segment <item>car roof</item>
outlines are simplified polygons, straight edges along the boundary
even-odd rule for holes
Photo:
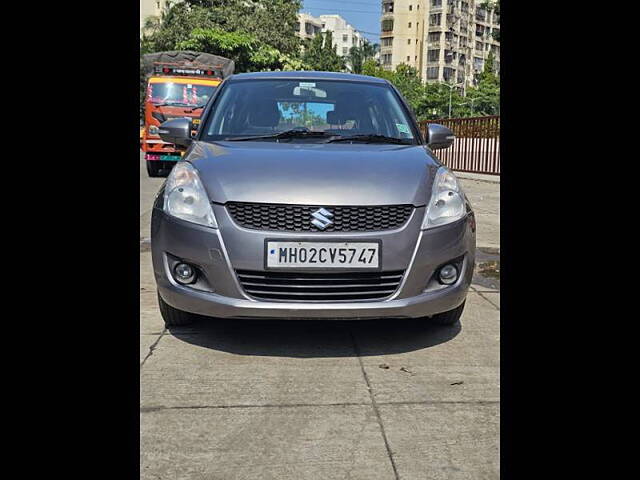
[[[270,79],[296,79],[337,80],[384,84],[388,84],[387,80],[376,77],[347,73],[317,71],[272,71],[268,72],[256,72],[235,74],[229,77],[228,80]]]

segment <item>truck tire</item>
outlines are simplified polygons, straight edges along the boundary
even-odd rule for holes
[[[160,177],[161,175],[160,173],[162,169],[161,166],[162,166],[160,162],[156,161],[151,161],[147,160],[146,163],[147,170],[149,177]]]
[[[465,305],[466,301],[459,306],[452,310],[438,314],[434,315],[430,317],[430,321],[438,325],[452,325],[456,324],[459,320],[463,312]]]
[[[181,326],[188,325],[194,322],[196,316],[190,313],[175,308],[166,303],[162,298],[158,291],[158,300],[160,312],[163,318],[166,327]]]

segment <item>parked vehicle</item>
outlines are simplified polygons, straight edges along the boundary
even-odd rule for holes
[[[151,230],[152,255],[160,309],[167,327],[190,323],[196,315],[233,318],[315,319],[426,318],[441,324],[453,324],[460,318],[474,270],[476,229],[473,210],[454,174],[438,161],[432,150],[450,147],[455,136],[443,125],[429,125],[427,139],[423,139],[414,116],[398,91],[386,80],[359,75],[319,72],[265,72],[234,75],[224,81],[203,112],[201,127],[193,139],[191,119],[179,118],[162,123],[159,132],[164,141],[188,147],[185,156],[172,170],[154,203]]]
[[[232,60],[222,57],[198,52],[182,51],[170,51],[144,55],[144,62],[148,78],[145,106],[145,123],[141,131],[141,148],[144,152],[149,177],[156,177],[170,170],[184,152],[184,148],[163,141],[158,134],[158,129],[161,123],[169,119],[187,117],[192,119],[192,125],[197,128],[200,115],[204,106],[224,77],[233,73],[234,65]]]

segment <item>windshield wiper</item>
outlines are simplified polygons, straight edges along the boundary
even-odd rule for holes
[[[191,105],[186,103],[180,102],[167,102],[159,104],[154,104],[155,107],[172,106],[176,106],[191,107]]]
[[[313,137],[317,138],[328,137],[332,137],[333,135],[320,131],[311,131],[304,129],[292,129],[290,130],[286,130],[275,134],[267,135],[248,136],[240,137],[233,137],[225,138],[225,141],[247,141],[265,139],[277,139],[301,137]]]
[[[333,138],[328,139],[325,143],[341,142],[356,141],[360,141],[370,143],[382,143],[405,144],[405,145],[413,143],[411,139],[406,139],[376,134],[359,134],[357,135],[342,136],[340,135],[336,136],[332,136]]]

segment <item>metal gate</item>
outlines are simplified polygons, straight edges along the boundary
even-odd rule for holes
[[[438,158],[443,164],[455,171],[500,175],[500,116],[486,116],[482,117],[452,118],[424,121],[420,122],[422,133],[426,135],[427,124],[436,123],[450,128],[455,134],[455,139],[452,147],[435,151]]]

